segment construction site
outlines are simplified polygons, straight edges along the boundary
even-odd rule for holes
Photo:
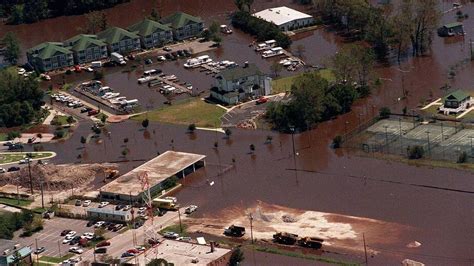
[[[423,121],[414,117],[393,117],[376,121],[372,124],[366,125],[366,129],[359,127],[356,131],[346,134],[344,143],[344,147],[348,148],[359,149],[368,154],[379,153],[398,155],[405,157],[410,158],[410,149],[416,146],[422,148],[422,157],[433,160],[446,161],[462,163],[474,162],[474,151],[473,147],[474,129],[472,125],[460,123],[456,121],[449,121],[437,120]]]

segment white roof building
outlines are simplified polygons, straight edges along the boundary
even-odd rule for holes
[[[278,26],[281,30],[286,31],[308,26],[314,22],[314,18],[311,16],[302,12],[283,6],[281,7],[271,8],[263,10],[259,12],[253,14],[253,16],[257,17],[266,21],[273,23]]]

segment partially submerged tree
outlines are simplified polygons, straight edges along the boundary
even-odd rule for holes
[[[2,40],[2,43],[5,47],[3,54],[4,55],[4,59],[11,64],[14,65],[17,63],[19,57],[20,51],[20,46],[19,41],[16,36],[13,32],[9,32],[7,33],[6,33]]]

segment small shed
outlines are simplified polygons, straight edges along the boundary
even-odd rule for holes
[[[469,101],[471,96],[466,92],[462,90],[458,90],[451,93],[443,98],[443,103],[444,107],[451,108],[455,109],[462,105],[464,102]]]
[[[456,22],[452,23],[446,24],[439,28],[438,31],[438,35],[441,37],[446,37],[460,35],[464,35],[464,33],[463,24],[460,22]]]

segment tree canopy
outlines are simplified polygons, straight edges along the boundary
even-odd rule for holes
[[[5,46],[5,50],[4,54],[5,60],[9,62],[10,64],[14,65],[16,64],[19,57],[20,49],[19,41],[18,40],[16,36],[13,32],[10,32],[6,33],[2,40],[2,44]]]
[[[43,93],[39,88],[38,82],[34,77],[24,78],[11,69],[9,69],[0,71],[0,127],[8,127],[19,126],[30,123],[39,116],[41,107],[44,103],[42,99],[43,97]]]

